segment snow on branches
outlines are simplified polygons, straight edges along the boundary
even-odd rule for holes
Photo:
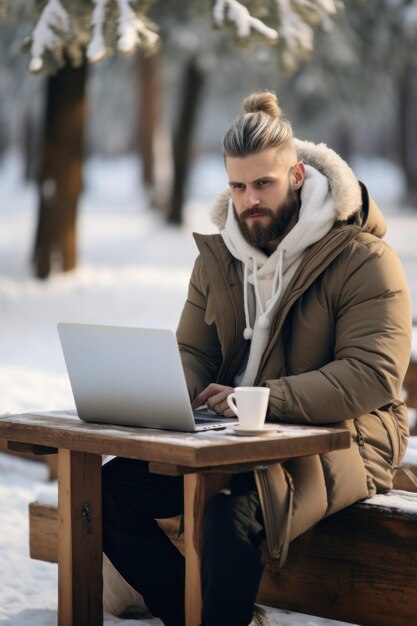
[[[252,29],[256,31],[260,34],[271,40],[276,40],[278,37],[278,32],[264,24],[261,20],[250,15],[249,10],[236,0],[216,0],[213,10],[213,15],[215,23],[219,26],[223,26],[224,22],[226,7],[228,10],[228,16],[229,20],[235,23],[238,37],[242,38],[249,37]]]
[[[293,71],[297,66],[300,60],[305,58],[313,51],[314,37],[314,27],[320,27],[326,32],[331,32],[333,24],[332,19],[343,6],[342,0],[270,0],[263,3],[263,12],[272,15],[276,15],[278,23],[276,29],[272,28],[250,14],[249,9],[241,2],[237,0],[215,0],[213,10],[213,17],[216,25],[223,26],[226,17],[235,24],[238,37],[245,38],[251,36],[251,31],[255,31],[270,40],[278,40],[279,49],[283,66],[288,71]],[[246,5],[251,3],[246,0]]]
[[[118,50],[123,54],[128,55],[134,52],[134,50],[142,45],[147,49],[156,47],[159,40],[158,34],[147,27],[144,21],[138,17],[132,9],[128,0],[117,0],[119,14],[117,31],[118,35],[117,46]],[[92,16],[93,34],[87,49],[87,58],[94,63],[99,61],[106,55],[107,49],[104,41],[103,30],[105,22],[105,8],[110,0],[94,0],[96,5]]]
[[[281,38],[282,60],[284,68],[288,71],[294,71],[300,60],[309,56],[313,50],[314,40],[314,34],[313,27],[318,26],[326,32],[331,32],[333,25],[332,19],[343,6],[343,3],[337,0],[275,0],[276,7],[280,24],[278,30]]]
[[[119,37],[117,46],[120,52],[124,54],[129,54],[133,52],[141,43],[146,47],[154,47],[157,43],[159,39],[158,35],[147,27],[144,21],[138,18],[132,9],[129,4],[129,0],[117,0],[119,6],[120,16],[118,22],[118,31]]]
[[[30,39],[31,59],[29,69],[36,72],[62,65],[67,57],[73,64],[80,63],[85,54],[90,62],[98,62],[113,50],[125,55],[133,53],[138,47],[150,54],[158,48],[159,37],[146,15],[153,4],[158,8],[157,15],[162,15],[162,8],[168,13],[176,8],[162,0],[73,0],[31,0],[38,19]],[[214,23],[223,28],[228,21],[239,39],[262,38],[272,43],[276,42],[283,68],[292,72],[300,62],[312,53],[314,41],[314,28],[319,27],[328,32],[332,29],[334,15],[344,6],[342,0],[201,0],[193,6],[194,15],[197,11],[208,17],[211,4]],[[190,0],[175,0],[185,10]],[[5,5],[5,0],[0,0],[0,7]]]
[[[106,43],[104,34],[107,21],[117,23],[115,48],[121,53],[127,55],[132,53],[140,46],[148,52],[154,51],[157,47],[159,39],[158,34],[149,28],[147,21],[137,8],[136,13],[131,6],[133,0],[92,0],[90,9],[86,3],[79,4],[61,0],[47,0],[32,33],[30,51],[32,57],[28,68],[33,72],[39,72],[44,68],[45,54],[48,50],[57,63],[61,64],[63,51],[86,50],[87,59],[92,62],[97,62],[104,58],[112,46],[113,42]],[[90,25],[83,29],[79,27],[83,22]],[[81,10],[83,19],[79,20]],[[111,4],[111,10],[107,10]]]
[[[94,63],[99,61],[105,57],[106,53],[106,47],[103,35],[103,28],[105,20],[105,7],[109,0],[94,0],[96,6],[95,7],[92,16],[92,24],[93,30],[92,37],[87,48],[87,58]]]
[[[32,34],[31,59],[29,66],[30,71],[35,72],[41,71],[43,64],[43,55],[46,50],[53,50],[58,47],[62,47],[61,35],[69,31],[69,18],[67,13],[62,6],[60,0],[49,0],[42,12]]]

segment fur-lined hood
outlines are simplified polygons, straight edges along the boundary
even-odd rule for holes
[[[375,202],[370,198],[365,187],[360,184],[349,165],[333,150],[323,143],[317,144],[307,141],[294,139],[299,161],[315,168],[327,177],[334,203],[337,220],[343,222],[358,214],[353,221],[367,231],[382,238],[386,231],[385,221]],[[211,212],[211,217],[214,224],[221,230],[223,229],[227,218],[228,204],[230,196],[230,190],[224,190],[219,196]]]

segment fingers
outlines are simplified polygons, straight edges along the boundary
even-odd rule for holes
[[[222,414],[229,408],[226,399],[230,392],[225,392],[223,391],[210,397],[207,402],[208,408],[213,411],[219,414]]]
[[[208,399],[219,391],[223,388],[223,386],[215,383],[212,383],[206,387],[195,399],[192,404],[193,408],[197,408],[202,405],[206,403]]]
[[[227,416],[233,415],[228,406],[226,399],[228,395],[234,391],[233,387],[224,386],[213,382],[196,397],[193,403],[193,408],[197,408],[205,403],[207,403],[208,408],[219,414],[223,414]]]

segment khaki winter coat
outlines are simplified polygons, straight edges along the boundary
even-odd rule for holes
[[[274,489],[276,525],[283,544],[287,515],[293,493],[289,538],[293,538],[316,523],[323,517],[359,500],[391,488],[393,475],[405,452],[408,436],[407,412],[400,391],[409,360],[411,341],[411,302],[402,267],[395,253],[382,239],[386,229],[382,215],[345,162],[327,146],[297,141],[298,159],[327,175],[339,219],[327,236],[307,250],[281,301],[271,326],[269,342],[261,361],[255,384],[270,387],[270,421],[295,424],[336,425],[349,428],[352,438],[351,449],[287,462],[283,467],[274,466],[276,482]],[[241,263],[230,254],[220,235],[195,235],[200,254],[196,260],[177,334],[190,396],[194,397],[211,382],[232,386],[249,347],[243,336],[245,325]],[[221,229],[226,221],[228,196],[228,191],[220,199],[213,213],[213,220]],[[258,480],[262,503],[265,495]]]

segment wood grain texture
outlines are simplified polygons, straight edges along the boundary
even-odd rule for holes
[[[80,420],[71,412],[47,412],[34,414],[8,415],[0,418],[0,437],[12,441],[28,443],[105,455],[113,455],[193,468],[202,468],[232,464],[258,462],[303,456],[350,447],[350,432],[346,429],[313,426],[312,427],[277,424],[277,433],[268,436],[248,437],[239,437],[226,434],[222,431],[187,433],[86,423]]]
[[[258,600],[268,605],[367,626],[410,626],[415,623],[417,612],[417,515],[373,505],[358,504],[332,516],[291,543],[287,562],[283,570],[278,570],[275,562],[269,561],[265,570]]]
[[[58,500],[58,626],[103,626],[102,580],[102,536],[101,513],[101,456],[60,449],[59,454],[58,479],[59,483]]]

